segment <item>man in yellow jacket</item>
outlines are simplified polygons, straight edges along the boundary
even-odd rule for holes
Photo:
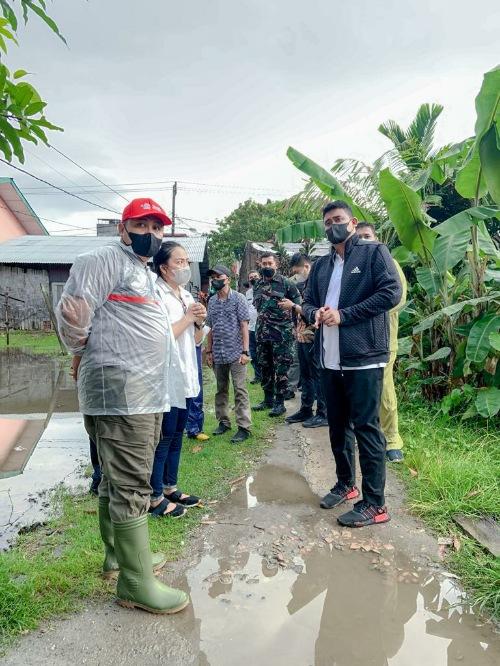
[[[397,398],[394,385],[393,370],[398,348],[398,333],[399,313],[406,303],[407,293],[407,283],[402,270],[398,263],[394,261],[402,286],[402,296],[399,304],[390,311],[390,358],[384,369],[384,374],[380,413],[380,423],[386,439],[386,457],[388,462],[402,462],[404,458],[402,450],[403,446],[403,441],[399,433],[398,422]],[[358,236],[368,241],[378,241],[373,224],[365,222],[359,222],[356,229]]]

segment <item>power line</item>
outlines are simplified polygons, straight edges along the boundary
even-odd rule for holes
[[[79,168],[88,175],[103,185],[108,189],[115,194],[119,196],[124,199],[128,204],[129,200],[117,191],[96,176],[88,170],[79,164],[60,150],[54,146],[50,144],[50,148],[55,151],[71,163]]]
[[[72,193],[37,176],[31,173],[26,170],[12,164],[0,157],[0,162],[4,163],[9,167],[27,175],[44,184],[55,189],[84,202],[96,207],[116,214],[121,215],[119,212],[109,207],[105,207],[98,204],[82,197],[77,194]]]
[[[80,184],[70,178],[65,174],[49,163],[42,158],[31,151],[26,149],[29,155],[30,155],[44,164],[58,174],[74,185],[78,189],[82,187],[87,187]],[[52,190],[48,190],[45,194],[60,194],[59,192],[55,192]],[[98,199],[102,204],[106,205],[106,202],[101,199]],[[83,192],[86,194],[91,192]],[[94,185],[90,187],[95,187]]]

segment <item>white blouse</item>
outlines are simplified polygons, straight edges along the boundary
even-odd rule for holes
[[[185,398],[192,398],[197,396],[200,391],[200,386],[198,378],[198,371],[195,338],[195,328],[193,323],[178,336],[175,342],[178,353],[184,384],[184,392]],[[186,290],[180,287],[180,299],[167,283],[162,278],[158,277],[156,284],[156,290],[168,313],[170,323],[174,324],[183,318],[189,306],[195,302],[193,296]]]

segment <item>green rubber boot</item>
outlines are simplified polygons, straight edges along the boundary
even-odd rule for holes
[[[118,579],[119,568],[115,553],[114,542],[114,531],[109,512],[109,498],[105,497],[99,497],[98,501],[99,509],[99,526],[101,538],[104,544],[105,554],[102,570],[102,577],[107,580]],[[156,573],[162,569],[167,561],[165,553],[152,553],[152,560],[153,572]]]
[[[138,518],[134,518],[120,523],[113,523],[115,540],[115,551],[120,571],[117,584],[117,600],[120,605],[129,608],[137,607],[153,613],[166,614],[176,613],[186,607],[189,603],[189,597],[185,592],[168,587],[156,579],[153,573],[147,519],[147,514]]]

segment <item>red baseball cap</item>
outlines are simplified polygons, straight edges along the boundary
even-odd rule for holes
[[[173,223],[160,205],[150,198],[135,198],[124,209],[122,215],[122,223],[128,219],[137,219],[147,217],[156,217],[165,225],[170,225]]]

